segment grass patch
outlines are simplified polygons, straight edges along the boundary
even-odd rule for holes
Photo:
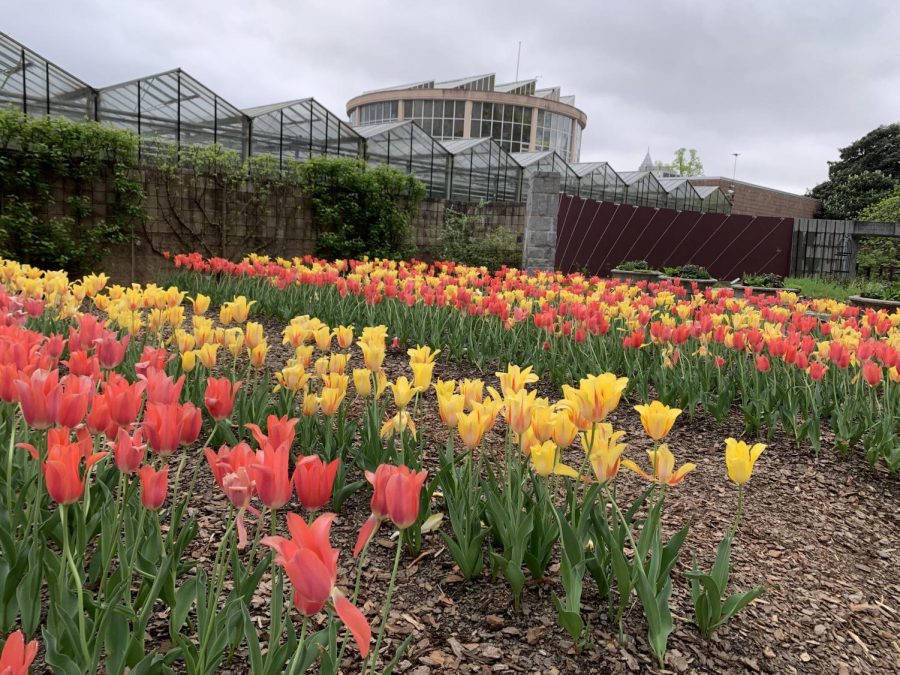
[[[801,295],[814,298],[830,298],[841,301],[847,301],[850,294],[847,285],[838,281],[813,277],[789,277],[784,280],[785,286],[800,289]]]

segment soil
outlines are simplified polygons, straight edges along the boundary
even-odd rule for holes
[[[679,462],[696,462],[697,468],[679,485],[668,490],[663,523],[668,535],[690,521],[691,527],[675,571],[671,606],[676,628],[669,639],[665,673],[875,673],[900,672],[900,578],[896,562],[900,553],[900,483],[881,469],[868,466],[858,455],[845,459],[828,450],[817,457],[779,433],[760,459],[746,488],[744,518],[733,547],[731,593],[763,585],[766,592],[707,641],[690,621],[693,613],[687,576],[693,553],[702,569],[709,569],[719,542],[734,519],[736,489],[727,479],[723,457],[724,438],[742,435],[743,425],[737,412],[721,423],[702,416],[679,419],[667,440]],[[478,580],[463,581],[438,533],[426,534],[422,554],[414,559],[404,552],[382,649],[382,661],[389,661],[404,638],[413,636],[395,671],[420,675],[435,673],[622,673],[657,672],[655,659],[649,649],[641,606],[635,598],[625,615],[626,640],[623,645],[591,578],[586,574],[582,608],[587,625],[588,644],[578,647],[557,624],[552,595],[561,592],[557,561],[552,562],[545,582],[527,584],[520,613],[513,610],[511,592],[502,577],[491,579],[487,570]],[[200,526],[190,554],[200,564],[210,564],[223,530],[227,503],[207,470],[203,470],[189,510]],[[396,544],[386,524],[368,550],[358,604],[377,632]],[[332,529],[332,544],[341,550],[338,584],[350,593],[356,568],[351,553],[359,527],[368,516],[370,491],[365,488],[348,499]],[[646,467],[649,443],[631,406],[639,401],[623,401],[609,421],[627,432],[628,456]],[[427,436],[425,463],[432,468],[446,437],[431,390],[419,408],[418,429]],[[434,379],[481,377],[496,386],[495,376],[439,357]],[[281,346],[281,323],[257,319],[265,324],[272,348],[267,361],[273,366],[284,362],[291,350]],[[263,637],[268,616],[270,579],[264,576],[251,609]],[[619,478],[620,503],[631,498],[645,486],[639,476],[624,471]],[[389,375],[409,374],[405,349],[389,350],[385,365]],[[161,611],[151,626],[148,648],[167,640],[167,612]],[[248,674],[247,656],[240,651],[219,672]],[[343,663],[343,673],[359,673],[359,658],[351,646]],[[537,386],[541,396],[560,397],[559,389],[543,380]],[[567,464],[580,466],[579,451],[567,451]],[[486,438],[488,446],[503,442],[495,431]],[[203,460],[201,450],[194,448],[189,463]],[[439,499],[434,500],[434,511],[443,510]]]

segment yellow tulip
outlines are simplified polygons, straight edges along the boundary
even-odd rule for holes
[[[322,356],[315,360],[313,369],[316,375],[321,378],[328,372],[330,360],[328,356]]]
[[[443,396],[450,396],[454,394],[456,389],[456,380],[451,380],[445,381],[438,379],[433,385],[437,398],[439,399]]]
[[[532,373],[532,365],[523,369],[516,365],[509,364],[506,372],[496,372],[495,374],[500,381],[501,391],[505,397],[510,394],[514,394],[523,389],[529,384],[537,382],[539,378],[536,374]]]
[[[626,448],[626,444],[617,442],[626,433],[622,431],[614,431],[612,425],[608,423],[599,423],[590,431],[582,432],[581,437],[582,446],[591,464],[596,477],[599,482],[604,483],[617,475],[619,469],[621,456]]]
[[[410,414],[403,409],[393,417],[384,423],[381,429],[380,434],[381,438],[386,438],[391,435],[401,435],[404,429],[409,429],[413,438],[416,439],[416,428],[413,420]]]
[[[376,326],[368,326],[363,328],[360,338],[360,342],[362,342],[373,345],[380,345],[384,347],[387,337],[387,327],[384,325],[380,325]]]
[[[531,425],[531,416],[535,403],[537,395],[536,391],[528,392],[521,389],[519,391],[509,394],[504,397],[504,416],[510,429],[515,433],[520,435]]]
[[[463,379],[459,384],[459,393],[464,396],[465,402],[465,408],[471,410],[475,404],[480,404],[483,399],[484,382],[479,379]]]
[[[251,365],[255,368],[263,368],[268,350],[267,342],[264,340],[254,348],[249,350]]]
[[[320,408],[325,415],[330,417],[337,413],[341,403],[345,397],[346,391],[333,387],[324,387],[321,391],[317,401]]]
[[[379,369],[379,370],[375,372],[375,398],[380,399],[384,392],[389,387],[389,382],[385,372]]]
[[[410,364],[419,364],[434,363],[436,356],[441,353],[441,350],[432,351],[431,346],[418,346],[415,348],[408,349],[407,352],[410,358]]]
[[[640,415],[643,426],[648,436],[655,440],[660,440],[668,434],[674,424],[675,420],[682,411],[676,408],[672,408],[658,401],[654,401],[647,405],[637,405],[634,408]]]
[[[348,360],[348,355],[343,353],[336,353],[331,355],[328,366],[328,370],[330,373],[341,374],[345,373]]]
[[[196,368],[196,357],[197,355],[195,351],[186,351],[181,354],[181,368],[186,373],[190,373]]]
[[[685,463],[675,471],[675,458],[667,444],[663,444],[654,450],[648,450],[648,454],[653,467],[653,475],[648,474],[632,461],[627,459],[622,460],[622,465],[637,473],[646,479],[657,483],[672,486],[676,485],[681,482],[688,473],[697,467],[694,463]]]
[[[531,414],[531,422],[530,427],[539,442],[543,443],[551,439],[553,427],[554,412],[551,407],[545,405],[543,406],[535,406]]]
[[[461,395],[452,393],[448,394],[439,394],[437,398],[439,414],[444,424],[451,428],[456,427],[459,414],[463,412],[464,399]]]
[[[234,320],[234,312],[233,303],[227,302],[220,305],[219,320],[224,327],[230,325]]]
[[[328,352],[331,348],[332,336],[332,332],[327,326],[323,326],[314,332],[313,336],[319,350]]]
[[[530,457],[532,465],[536,473],[545,478],[553,474],[576,478],[579,476],[579,472],[571,467],[560,462],[558,455],[558,447],[551,441],[547,441],[542,443],[532,445],[530,451]]]
[[[728,437],[725,441],[725,461],[729,478],[737,485],[742,485],[749,481],[755,463],[767,446],[761,443],[756,443],[751,447],[747,443]]]
[[[219,345],[214,343],[208,343],[200,347],[197,351],[197,355],[203,366],[209,370],[213,369],[216,364]]]
[[[228,349],[235,359],[243,350],[245,340],[242,328],[238,327],[234,327],[224,331],[224,338],[223,343]]]
[[[628,378],[618,377],[612,373],[603,373],[599,375],[590,375],[580,380],[579,388],[575,389],[567,385],[563,386],[565,399],[574,407],[580,416],[590,423],[602,422],[618,405],[622,394],[628,383]]]
[[[346,393],[349,386],[349,378],[347,375],[340,373],[327,373],[322,376],[323,386],[334,388]]]
[[[567,447],[572,444],[578,433],[578,428],[573,422],[567,409],[563,407],[557,407],[551,418],[551,437],[558,447],[563,448]]]
[[[189,298],[192,303],[193,311],[195,315],[201,315],[205,314],[209,307],[211,298],[205,295],[199,293],[193,298]]]
[[[303,399],[301,409],[302,414],[306,417],[311,417],[315,415],[318,409],[318,399],[313,393],[306,393]]]
[[[402,376],[397,378],[395,382],[388,385],[391,388],[396,406],[402,409],[406,407],[415,395],[421,390],[410,383],[406,376]]]
[[[310,374],[306,373],[302,366],[298,365],[288,366],[279,371],[274,374],[278,383],[275,389],[277,392],[281,387],[295,394],[303,390],[306,386],[310,378]]]
[[[233,319],[238,323],[244,323],[248,317],[250,309],[257,301],[252,301],[248,302],[245,296],[236,296],[231,303],[233,315]]]
[[[256,322],[248,321],[244,328],[245,342],[248,348],[252,350],[262,342],[265,338],[263,327],[262,325]]]
[[[338,326],[334,331],[338,344],[341,349],[347,349],[352,344],[353,338],[353,326]]]
[[[372,372],[364,368],[362,369],[354,369],[352,373],[354,386],[358,395],[364,398],[368,398],[372,393]]]
[[[476,409],[471,412],[467,413],[459,413],[457,419],[457,430],[464,445],[470,450],[476,448],[480,443],[485,432],[483,420]]]
[[[364,366],[368,369],[374,372],[380,370],[385,357],[385,348],[383,344],[365,342],[361,340],[357,342],[363,353]]]
[[[305,368],[309,368],[312,362],[312,357],[314,349],[312,345],[306,345],[304,346],[298,346],[295,350],[295,358],[299,364]]]
[[[422,363],[412,363],[411,368],[413,372],[413,385],[421,391],[425,391],[430,387],[433,374],[434,366],[434,362],[426,362]]]

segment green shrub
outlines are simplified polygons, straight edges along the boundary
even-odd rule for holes
[[[444,221],[441,228],[441,245],[439,251],[440,258],[478,267],[483,266],[493,271],[504,266],[517,268],[521,266],[522,258],[522,250],[515,234],[503,228],[487,229],[483,208],[479,207],[475,214],[468,214],[447,208],[444,214]]]
[[[833,279],[814,277],[790,277],[783,280],[786,286],[799,289],[801,295],[810,298],[829,298],[841,301],[847,301],[849,294],[847,285],[847,281],[837,278]]]
[[[664,272],[667,276],[684,278],[689,279],[711,279],[711,276],[706,268],[692,263],[689,263],[674,267],[665,267]]]
[[[426,193],[425,185],[414,177],[385,166],[370,168],[361,159],[322,156],[310,159],[294,166],[301,187],[312,202],[315,225],[318,233],[316,254],[333,259],[358,258],[365,256],[395,259],[406,257],[411,251],[409,239],[410,223]]]
[[[615,269],[623,271],[638,272],[646,272],[657,273],[658,271],[653,268],[647,260],[634,260],[632,261],[624,261],[616,265]]]
[[[900,282],[891,283],[887,283],[876,281],[858,281],[851,285],[850,290],[853,295],[857,295],[868,298],[883,300],[900,301]]]
[[[782,276],[772,273],[765,273],[761,274],[744,274],[741,280],[743,285],[748,286],[770,288],[784,288],[784,280]]]
[[[129,239],[133,223],[143,217],[143,188],[131,173],[137,162],[138,137],[134,134],[101,126],[92,122],[78,123],[59,118],[30,117],[10,110],[0,110],[0,255],[45,269],[62,269],[73,275],[81,275],[94,270],[112,245]],[[95,217],[91,196],[96,184],[105,181],[112,194],[108,197],[105,220]],[[62,203],[57,203],[57,195],[62,189],[70,196]]]

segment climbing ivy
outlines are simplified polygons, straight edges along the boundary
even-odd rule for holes
[[[129,239],[133,223],[143,217],[143,188],[133,171],[137,162],[138,139],[134,134],[105,127],[95,123],[78,123],[59,118],[30,117],[18,112],[0,109],[0,255],[47,269],[62,269],[75,276],[94,270],[112,245]],[[105,218],[95,212],[93,194],[104,185],[106,198]]]

